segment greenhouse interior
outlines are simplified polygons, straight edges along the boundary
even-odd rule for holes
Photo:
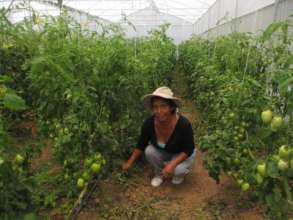
[[[13,0],[0,0],[0,220],[21,219],[27,220],[46,219],[180,220],[221,219],[293,220],[293,0]]]

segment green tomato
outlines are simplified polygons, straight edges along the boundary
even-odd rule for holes
[[[4,162],[4,160],[1,156],[0,159],[0,167]]]
[[[79,174],[78,172],[74,172],[73,175],[74,178],[76,178],[80,175]]]
[[[271,128],[274,132],[275,131],[280,128],[283,123],[283,121],[282,117],[276,116],[275,118],[274,116],[271,122]]]
[[[17,167],[16,170],[18,173],[23,173],[23,168],[21,167]]]
[[[84,162],[84,166],[86,167],[90,167],[90,166],[92,163],[92,159],[87,158]]]
[[[83,178],[78,178],[77,183],[77,187],[80,189],[84,188],[85,184],[85,182]]]
[[[261,185],[263,182],[263,177],[258,173],[256,173],[255,178],[256,181],[258,185]]]
[[[237,183],[239,186],[243,184],[242,183],[245,181],[242,179],[237,179]]]
[[[290,154],[290,150],[288,146],[286,145],[282,145],[279,149],[279,156],[283,159],[287,159],[288,158]]]
[[[235,158],[233,161],[233,162],[235,165],[239,165],[240,163],[240,162],[239,158]]]
[[[94,173],[98,173],[99,172],[101,168],[100,164],[94,163],[91,165],[91,171]]]
[[[72,96],[73,95],[69,93],[67,94],[66,95],[66,99],[69,100],[70,100]]]
[[[260,175],[264,177],[265,177],[266,173],[266,164],[262,163],[264,164],[261,164],[257,165],[257,170]]]
[[[273,154],[272,159],[277,162],[281,159],[279,155],[274,155]]]
[[[232,173],[232,175],[236,180],[238,176],[238,173],[234,172],[236,173]]]
[[[288,167],[289,167],[287,162],[281,159],[280,159],[278,163],[278,166],[279,170],[284,171],[288,169]]]
[[[90,174],[86,171],[84,171],[82,175],[82,178],[87,181],[91,180],[90,179]]]
[[[231,163],[231,158],[227,157],[224,158],[224,159],[229,166]]]
[[[244,155],[247,155],[248,153],[248,149],[244,148],[246,149],[242,149],[244,150],[242,151]]]
[[[24,157],[22,155],[18,154],[15,156],[15,160],[16,164],[20,165],[23,164],[24,160]]]
[[[60,128],[60,124],[58,123],[55,125],[56,129],[59,129]]]
[[[239,133],[238,136],[238,138],[242,139],[243,138],[243,134],[241,133]]]
[[[235,117],[235,113],[231,112],[229,115],[230,118],[234,118]]]
[[[250,184],[246,182],[242,184],[241,187],[242,191],[246,191],[250,188]]]
[[[100,161],[102,158],[101,154],[99,153],[97,153],[94,157],[96,161]]]
[[[67,174],[65,174],[64,177],[65,180],[69,180],[70,176]]]
[[[270,123],[273,117],[273,112],[270,110],[265,110],[267,111],[263,111],[261,114],[261,118],[263,122],[263,123],[267,124]]]
[[[64,167],[67,167],[69,163],[67,162],[69,161],[65,160],[63,162]]]
[[[69,132],[68,128],[64,128],[64,133],[66,134],[70,133]]]

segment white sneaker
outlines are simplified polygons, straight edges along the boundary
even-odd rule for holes
[[[176,185],[180,184],[184,181],[184,177],[180,176],[173,176],[172,179],[172,183]]]
[[[163,178],[160,176],[155,176],[153,179],[152,177],[151,184],[153,187],[157,187],[161,185],[163,182]]]

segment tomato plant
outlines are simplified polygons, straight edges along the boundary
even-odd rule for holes
[[[235,33],[212,40],[193,38],[180,45],[180,61],[190,86],[190,93],[200,111],[207,127],[206,133],[198,139],[201,150],[208,152],[204,164],[212,178],[219,182],[219,175],[223,172],[232,177],[243,191],[255,191],[258,195],[260,200],[265,203],[273,218],[282,219],[293,214],[287,210],[292,210],[292,172],[290,172],[290,154],[293,143],[292,90],[292,68],[293,56],[291,48],[292,44],[292,36],[288,33],[289,21],[273,23],[259,36],[253,36],[246,33]]]
[[[27,152],[20,153],[18,149],[12,144],[10,135],[12,134],[8,130],[11,119],[9,116],[15,112],[22,111],[26,108],[25,102],[17,93],[17,91],[7,86],[7,82],[11,82],[12,79],[6,75],[0,75],[0,87],[1,91],[0,98],[0,219],[7,219],[12,217],[17,218],[30,211],[34,204],[32,197],[33,197],[33,192],[32,187],[34,183],[32,176],[29,172],[28,156]]]

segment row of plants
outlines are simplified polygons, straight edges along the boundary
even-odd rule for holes
[[[17,151],[18,150],[11,145],[10,134],[8,128],[12,121],[10,115],[26,109],[25,101],[18,95],[16,91],[9,86],[10,82],[13,81],[9,77],[0,75],[0,80],[0,195],[1,193],[0,200],[1,205],[0,208],[0,213],[5,213],[7,209],[19,209],[23,210],[28,208],[31,205],[32,181],[29,174],[28,161],[24,159],[29,156],[29,152],[25,156]]]
[[[105,167],[112,168],[119,157],[129,153],[135,144],[141,124],[145,115],[141,101],[142,96],[160,85],[167,84],[175,62],[175,47],[171,39],[166,36],[167,24],[151,32],[148,37],[133,39],[126,39],[118,25],[103,26],[103,31],[99,33],[85,29],[71,18],[65,14],[59,17],[48,17],[37,23],[34,18],[27,18],[22,22],[13,24],[7,19],[3,9],[0,21],[0,75],[11,78],[10,86],[26,101],[27,108],[17,114],[1,113],[1,117],[11,120],[19,119],[27,111],[35,112],[38,120],[39,137],[48,138],[52,143],[54,157],[45,166],[31,172],[32,160],[27,154],[25,149],[17,149],[25,153],[19,154],[25,162],[28,171],[25,180],[30,179],[35,187],[29,189],[30,196],[18,192],[18,196],[27,198],[26,206],[21,206],[13,200],[7,200],[0,203],[1,219],[22,214],[30,210],[54,207],[63,198],[76,198],[77,194],[91,181],[97,177]],[[0,184],[0,197],[4,198],[16,194],[16,185],[21,186],[26,183],[10,179],[4,186]],[[0,154],[3,161],[9,161],[13,155]],[[51,178],[45,172],[53,173]],[[12,138],[14,131],[9,128]]]
[[[209,40],[195,37],[185,42],[180,45],[180,60],[184,71],[189,82],[192,98],[201,112],[203,120],[207,128],[205,134],[199,137],[199,148],[205,152],[204,166],[208,169],[210,176],[219,182],[221,173],[231,176],[243,191],[248,191],[264,203],[273,219],[287,219],[292,216],[293,204],[293,96],[292,88],[293,70],[292,36],[289,31],[291,26],[289,21],[282,21],[270,25],[267,29],[257,36],[246,33],[235,33]]]

